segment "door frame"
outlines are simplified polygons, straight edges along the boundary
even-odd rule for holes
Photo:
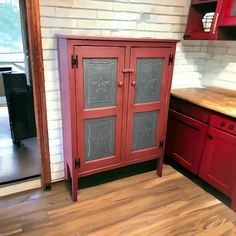
[[[29,47],[30,61],[31,66],[34,100],[35,114],[37,133],[38,142],[40,147],[41,159],[41,180],[42,186],[45,186],[51,182],[50,159],[49,151],[48,132],[47,118],[46,103],[45,89],[44,70],[43,62],[42,43],[41,38],[40,19],[39,0],[25,0],[27,28],[28,32]]]

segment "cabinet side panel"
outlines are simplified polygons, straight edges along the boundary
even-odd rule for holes
[[[176,43],[173,43],[172,45],[172,49],[171,47],[170,52],[173,56],[173,61],[174,62],[170,63],[169,67],[168,80],[165,92],[165,103],[164,108],[165,106],[164,116],[163,121],[164,119],[163,128],[163,132],[162,134],[163,140],[166,140],[167,125],[168,117],[169,108],[170,100],[171,86],[172,84],[173,72],[175,60],[176,48]],[[165,146],[165,141],[164,144]],[[163,149],[164,151],[164,148]]]
[[[71,120],[71,116],[70,95],[69,75],[68,64],[68,57],[67,40],[65,39],[58,39],[58,46],[59,68],[59,72],[61,91],[61,101],[62,119],[63,141],[64,158],[65,164],[65,174],[67,174],[67,164],[70,169],[70,173],[72,173],[72,166],[73,168],[72,161],[72,137]]]

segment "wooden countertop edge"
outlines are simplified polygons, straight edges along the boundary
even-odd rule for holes
[[[214,107],[210,104],[205,101],[204,102],[200,102],[187,97],[176,94],[173,92],[171,92],[171,96],[173,96],[180,99],[184,100],[191,103],[202,107],[208,109],[222,114],[225,115],[235,118],[236,118],[236,113],[230,111],[225,109],[221,109],[218,107]]]

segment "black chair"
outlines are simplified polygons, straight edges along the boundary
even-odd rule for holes
[[[33,95],[29,85],[27,85],[27,81],[25,73],[16,73],[11,72],[2,74],[3,78],[4,87],[7,103],[9,115],[9,120],[11,132],[11,136],[14,144],[15,144],[20,148],[21,140],[33,137],[36,137],[36,130],[34,110]]]

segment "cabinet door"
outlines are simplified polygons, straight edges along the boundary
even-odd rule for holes
[[[231,196],[232,192],[233,185],[236,180],[236,173],[235,169],[236,165],[236,136],[231,135],[223,131],[210,127],[208,133],[208,138],[205,146],[200,169],[199,176],[222,192],[228,196]]]
[[[81,161],[81,167],[78,171],[83,172],[116,164],[120,162],[121,132],[122,118],[123,88],[123,75],[122,70],[124,67],[124,49],[116,47],[75,47],[75,51],[78,56],[78,68],[75,77],[76,88],[77,132],[78,157]]]
[[[170,110],[169,114],[167,135],[166,154],[175,160],[180,164],[195,174],[197,174],[199,169],[207,133],[207,129],[208,125],[189,117],[172,110]]]
[[[219,2],[223,2],[223,8],[222,10],[223,14],[220,24],[222,26],[235,26],[236,24],[236,0],[232,0],[222,1],[222,0]]]
[[[131,58],[130,67],[135,71],[130,74],[129,88],[128,111],[126,158],[128,160],[132,160],[140,158],[148,158],[155,157],[162,154],[163,150],[159,148],[160,140],[164,138],[162,132],[165,127],[164,116],[165,100],[166,102],[168,80],[170,79],[170,75],[168,65],[169,50],[161,48],[131,48]]]

